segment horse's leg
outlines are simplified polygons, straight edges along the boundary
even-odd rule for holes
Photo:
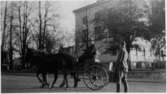
[[[64,80],[65,78],[66,88],[68,88],[68,82],[67,77],[67,73],[65,73]]]
[[[65,73],[63,73],[63,81],[60,85],[59,88],[60,86],[60,88],[64,86],[66,81],[65,80]]]
[[[73,74],[74,80],[74,87],[75,89],[78,85],[79,77],[78,78],[78,73],[74,72]]]
[[[128,87],[127,80],[126,79],[127,75],[128,74],[124,73],[122,78],[122,82],[124,86],[124,92],[128,92]]]
[[[50,85],[47,83],[47,73],[42,73],[43,81],[45,87],[45,85],[48,86]]]
[[[116,92],[120,92],[121,79],[121,73],[119,71],[117,75],[118,77],[117,76],[116,88]]]
[[[53,88],[53,87],[57,80],[58,75],[57,71],[55,74],[54,72],[54,79],[52,83],[50,84],[49,88]]]
[[[42,85],[41,86],[42,89],[44,84],[41,78],[40,77],[40,72],[37,72],[36,76],[38,80]]]

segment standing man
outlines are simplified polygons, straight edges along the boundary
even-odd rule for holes
[[[128,68],[127,60],[128,58],[128,53],[126,49],[126,43],[123,41],[122,41],[119,46],[118,54],[119,54],[116,62],[115,63],[115,71],[114,69],[116,76],[115,74],[116,78],[116,86],[117,90],[115,91],[120,92],[120,88],[121,82],[123,83],[124,87],[124,92],[128,92],[127,76]]]

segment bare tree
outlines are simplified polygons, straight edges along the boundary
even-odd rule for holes
[[[7,49],[8,47],[8,52],[10,53],[7,53],[9,59],[10,67],[12,67],[13,61],[13,60],[15,57],[15,53],[18,53],[18,51],[21,58],[22,56],[22,63],[24,67],[26,60],[25,62],[26,51],[29,44],[30,43],[35,43],[36,46],[37,44],[37,49],[41,49],[40,50],[46,49],[46,51],[51,52],[53,48],[54,50],[55,41],[57,41],[54,36],[54,34],[56,31],[57,27],[55,23],[57,21],[53,19],[56,17],[54,13],[52,14],[54,15],[49,15],[50,12],[51,14],[53,13],[48,10],[52,7],[46,2],[43,3],[46,5],[42,5],[40,1],[36,3],[38,4],[39,2],[39,6],[36,6],[40,9],[32,10],[33,5],[31,2],[23,1],[25,2],[20,1],[18,2],[6,2],[6,3],[3,8],[4,11],[2,12],[3,18],[3,25],[2,23],[3,28],[2,39],[2,43],[1,47],[3,51],[4,46],[5,44]],[[33,36],[37,36],[37,40],[34,41],[32,38]],[[37,12],[38,10],[38,14],[35,14],[31,15],[33,11]],[[38,18],[37,20],[36,22],[36,18]],[[5,58],[3,57],[2,57],[3,59]],[[8,7],[7,5],[8,3]]]
[[[24,7],[23,20],[23,31],[22,35],[23,34],[22,46],[22,50],[23,62],[25,60],[25,56],[27,44],[27,39],[29,31],[27,24],[28,22],[28,3],[26,2],[24,3]]]
[[[25,1],[23,2],[19,2],[17,6],[18,18],[18,23],[17,27],[18,27],[19,43],[20,56],[22,57],[22,61],[23,65],[24,67],[24,65],[26,61],[25,60],[26,52],[28,45],[28,41],[27,43],[30,31],[29,28],[30,28],[29,24],[30,22],[29,17],[30,19],[31,10],[29,2]]]
[[[49,41],[51,42],[48,37],[49,36],[51,36],[49,33],[56,31],[55,28],[56,27],[55,24],[51,23],[50,21],[54,19],[56,16],[57,18],[57,14],[55,17],[55,14],[51,15],[49,15],[51,6],[49,2],[45,1],[44,4],[44,6],[41,5],[43,5],[41,1],[37,2],[39,3],[38,12],[38,22],[39,26],[38,29],[39,27],[38,31],[39,29],[38,36],[38,47],[36,47],[40,50],[46,50],[48,49],[47,44],[46,42]],[[53,44],[54,44],[54,43],[52,40]],[[52,27],[52,31],[51,29]]]
[[[38,13],[39,19],[39,28],[38,41],[38,49],[41,50],[42,48],[42,19],[41,6],[41,1],[39,1],[39,15]]]
[[[47,20],[48,16],[49,6],[48,7],[46,3],[45,2],[45,7],[44,12],[45,10],[44,17],[44,21],[43,34],[43,39],[42,37],[43,41],[42,39],[43,43],[43,47],[46,47],[46,36],[47,26],[48,18]]]
[[[13,22],[14,18],[13,7],[13,3],[11,3],[11,7],[9,19],[9,26],[10,24],[9,29],[9,58],[10,70],[12,68],[13,64],[13,47],[12,43],[13,37],[12,38],[13,34]]]
[[[2,64],[3,62],[4,64],[7,57],[7,53],[6,55],[4,50],[5,40],[6,31],[7,23],[7,10],[8,12],[7,7],[7,0],[5,3],[4,15],[3,20],[3,24],[2,37],[1,51],[2,59]]]
[[[7,13],[7,2],[6,0],[4,13],[4,17],[3,20],[4,18],[3,24],[3,28],[2,37],[2,41],[1,50],[3,50],[4,46],[5,37],[6,29],[7,23],[6,25]]]

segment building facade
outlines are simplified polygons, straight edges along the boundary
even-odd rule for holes
[[[123,7],[130,6],[130,2],[133,1],[139,8],[143,8],[143,7],[148,4],[144,1],[146,0],[96,0],[98,1],[94,3],[78,9],[76,10],[74,10],[76,23],[75,29],[76,29],[75,35],[75,39],[76,49],[78,53],[78,55],[82,54],[82,51],[85,47],[87,42],[88,44],[93,41],[94,42],[97,49],[98,49],[100,53],[104,53],[101,51],[105,49],[104,45],[108,45],[103,42],[108,39],[108,38],[112,40],[112,38],[110,38],[109,31],[106,29],[100,30],[98,25],[94,23],[94,18],[95,20],[96,16],[97,13],[106,9],[110,9],[119,7]],[[108,55],[104,54],[106,55],[100,56],[102,58],[106,57],[105,60],[108,61],[115,61],[117,56],[117,54],[112,55]],[[106,59],[107,58],[109,59]]]
[[[83,49],[85,49],[88,43],[94,42],[96,47],[97,51],[96,59],[100,61],[101,62],[113,62],[118,59],[117,58],[118,55],[117,52],[112,52],[106,51],[107,48],[105,47],[111,44],[109,41],[111,40],[112,42],[112,35],[111,35],[109,30],[105,28],[103,28],[103,23],[98,24],[94,22],[98,13],[101,12],[102,12],[102,16],[105,16],[105,11],[103,10],[115,8],[116,9],[122,7],[120,8],[128,7],[130,8],[132,2],[139,8],[147,12],[145,17],[140,19],[141,20],[148,20],[147,16],[155,10],[152,10],[156,2],[153,1],[159,1],[157,0],[96,0],[98,1],[94,3],[78,9],[76,10],[74,10],[76,22],[75,30],[76,28],[75,37],[75,43],[76,47],[75,50],[77,54],[77,56],[79,56],[83,53]],[[151,51],[146,41],[146,48],[142,49],[144,50],[139,51],[132,47],[129,55],[131,62],[131,69],[142,68],[151,68],[154,63],[155,62],[156,62],[163,66],[164,62],[163,64],[156,61],[159,60],[165,62],[167,61],[164,58],[164,56],[161,60],[160,57],[155,56]],[[160,1],[162,0],[158,0]]]

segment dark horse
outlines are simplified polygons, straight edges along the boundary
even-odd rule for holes
[[[29,48],[26,56],[26,60],[30,62],[32,65],[36,66],[37,72],[36,70],[36,74],[37,78],[42,85],[41,86],[42,88],[46,86],[49,86],[49,88],[52,88],[56,82],[58,76],[58,72],[62,72],[64,76],[64,80],[62,84],[60,85],[63,86],[66,82],[66,87],[68,87],[68,83],[67,76],[68,73],[71,73],[74,78],[74,87],[77,87],[78,82],[77,75],[76,77],[74,70],[73,72],[74,68],[74,67],[76,63],[75,59],[71,56],[66,54],[61,53],[55,54],[48,54],[31,49],[30,50]],[[47,80],[46,76],[49,72],[50,73],[54,74],[54,78],[53,82],[49,85],[47,82]],[[42,77],[43,79],[40,78],[40,74],[42,74]]]

